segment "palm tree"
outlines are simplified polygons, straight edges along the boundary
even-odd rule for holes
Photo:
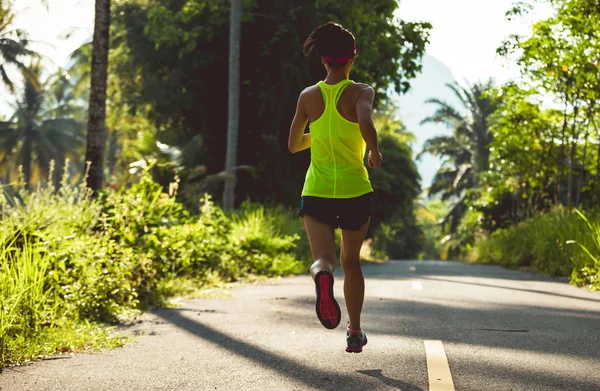
[[[85,43],[72,52],[69,59],[69,66],[67,67],[67,71],[70,77],[76,80],[74,84],[74,92],[76,96],[89,102],[89,92],[93,45],[91,41],[86,43]]]
[[[106,97],[109,43],[110,11],[110,0],[95,0],[95,19],[92,54],[91,71],[91,87],[89,100],[86,159],[90,164],[87,181],[88,185],[95,193],[103,187],[104,177],[105,124],[106,112]]]
[[[43,84],[39,79],[41,68],[39,60],[23,71],[24,87],[22,97],[15,103],[15,112],[7,122],[0,122],[0,171],[4,172],[4,176],[8,178],[15,175],[17,166],[22,166],[23,174],[27,186],[43,174],[47,174],[52,160],[56,162],[60,168],[66,158],[77,160],[79,156],[79,151],[83,144],[83,131],[85,127],[83,120],[74,118],[74,114],[83,118],[83,110],[73,98],[72,89],[68,79],[61,74],[51,77]]]
[[[21,60],[21,58],[34,55],[34,53],[27,49],[28,41],[24,32],[20,30],[12,30],[11,26],[14,19],[14,14],[10,11],[9,6],[6,2],[0,0],[0,78],[10,91],[14,92],[15,88],[14,84],[10,79],[8,75],[6,66],[11,65],[15,66],[23,72],[27,68]]]
[[[242,0],[231,0],[230,38],[229,53],[229,92],[228,115],[228,133],[227,144],[226,169],[228,176],[225,183],[223,202],[224,210],[228,212],[233,209],[235,189],[235,174],[233,169],[236,165],[237,147],[239,120],[239,91],[240,79],[239,64]]]
[[[435,156],[441,156],[446,159],[437,173],[429,190],[430,195],[440,194],[444,200],[453,198],[457,200],[443,222],[452,220],[451,231],[456,228],[464,212],[465,203],[467,199],[467,190],[478,187],[480,174],[488,170],[490,152],[489,147],[493,137],[489,125],[489,119],[498,106],[498,100],[493,93],[494,85],[492,79],[484,83],[475,83],[466,88],[461,86],[457,83],[447,85],[457,97],[463,106],[463,112],[456,109],[447,103],[437,99],[430,99],[425,102],[439,106],[433,115],[424,119],[422,123],[430,122],[443,124],[452,130],[452,136],[440,136],[427,140],[420,155],[427,152]]]

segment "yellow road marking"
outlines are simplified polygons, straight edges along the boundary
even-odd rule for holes
[[[414,291],[415,290],[423,290],[423,286],[421,282],[419,281],[413,281],[412,283]]]
[[[455,391],[455,390],[448,362],[443,345],[441,341],[432,341],[424,341],[427,361],[427,366],[429,382],[429,391]]]

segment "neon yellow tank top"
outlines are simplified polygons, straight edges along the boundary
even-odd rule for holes
[[[337,104],[344,89],[353,82],[349,80],[344,80],[334,85],[329,85],[322,81],[317,84],[322,92],[325,108],[323,115],[318,119],[310,124],[311,144],[311,162],[306,175],[302,196],[313,196],[327,198],[349,198],[358,197],[373,191],[364,162],[366,143],[362,137],[358,123],[348,121],[337,111]]]

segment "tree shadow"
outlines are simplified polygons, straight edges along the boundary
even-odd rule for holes
[[[438,281],[477,286],[503,289],[517,291],[534,293],[566,298],[571,299],[587,301],[594,302],[600,304],[600,296],[596,299],[577,296],[568,295],[540,290],[534,289],[528,289],[505,286],[490,284],[460,281],[442,278],[427,276],[419,275],[417,278],[427,280]]]
[[[600,311],[549,307],[540,305],[518,305],[494,303],[484,304],[475,300],[458,300],[454,298],[432,298],[421,295],[417,298],[409,299],[401,299],[366,297],[361,323],[369,335],[399,336],[421,340],[438,340],[485,347],[514,349],[520,351],[563,354],[567,355],[600,359],[600,352],[590,347],[597,345],[600,332]],[[278,310],[282,322],[291,325],[296,325],[314,317],[314,297],[304,296],[291,299],[282,303]],[[340,300],[343,313],[345,313],[344,302]]]
[[[377,369],[373,370],[359,370],[355,372],[366,375],[374,378],[391,387],[404,391],[424,391],[423,389],[414,385],[398,380],[388,377],[382,374],[382,369]]]
[[[280,374],[286,378],[290,378],[303,383],[307,386],[322,390],[357,389],[355,390],[375,389],[373,382],[363,381],[355,376],[323,370],[316,367],[310,367],[281,355],[230,336],[198,321],[187,318],[182,315],[182,311],[171,309],[162,309],[152,312],[156,315],[176,326],[196,336],[214,344],[231,352],[251,360],[256,363]],[[404,386],[403,390],[422,390],[417,387],[408,383],[394,380],[395,384]]]
[[[387,261],[386,263],[378,264],[366,264],[362,266],[365,273],[365,277],[377,279],[391,280],[416,278],[414,277],[424,275],[455,277],[473,277],[485,279],[501,279],[517,281],[532,281],[545,282],[564,283],[568,286],[568,278],[564,277],[553,277],[540,274],[504,268],[503,266],[484,264],[467,264],[457,261]],[[408,272],[412,266],[416,267],[416,271],[409,273]],[[340,270],[338,275],[343,275]],[[407,273],[403,273],[404,269]]]

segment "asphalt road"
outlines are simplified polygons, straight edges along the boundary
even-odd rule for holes
[[[180,308],[159,310],[144,316],[145,321],[136,326],[145,333],[135,342],[124,347],[99,354],[83,354],[67,359],[38,362],[33,365],[5,370],[0,377],[0,391],[73,390],[422,390],[503,390],[600,390],[600,294],[570,286],[566,283],[530,274],[489,266],[470,266],[452,262],[391,262],[387,264],[365,266],[367,292],[363,317],[363,328],[369,336],[369,343],[361,354],[345,353],[345,316],[337,330],[327,330],[320,325],[314,312],[314,289],[310,277],[304,276],[244,286],[231,291],[229,298],[188,300]],[[337,270],[335,291],[344,314],[341,270]]]

